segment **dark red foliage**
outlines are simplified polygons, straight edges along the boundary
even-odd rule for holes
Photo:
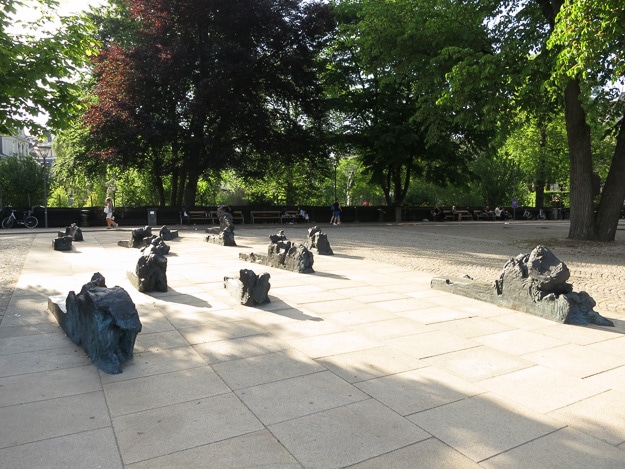
[[[96,101],[84,117],[94,137],[100,140],[103,146],[116,148],[121,162],[132,165],[157,149],[165,149],[176,154],[177,167],[185,168],[188,185],[192,185],[204,170],[231,167],[247,169],[262,167],[261,154],[287,161],[298,155],[305,158],[316,153],[323,112],[321,105],[321,90],[316,72],[316,57],[334,25],[329,5],[290,0],[127,0],[132,21],[140,23],[132,48],[108,45],[97,60],[95,71],[97,78]]]

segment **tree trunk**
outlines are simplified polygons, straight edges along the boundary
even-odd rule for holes
[[[391,184],[392,177],[392,173],[393,169],[392,165],[388,165],[385,171],[384,177],[382,180],[381,188],[382,188],[387,206],[392,206],[393,203],[391,197],[391,192],[392,182]]]
[[[158,174],[154,174],[154,183],[156,191],[158,196],[159,206],[161,207],[165,207],[166,205],[166,200],[163,182],[163,178]]]
[[[176,198],[176,206],[183,206],[184,202],[185,181],[186,181],[185,173],[184,172],[180,172],[178,176],[178,182]]]
[[[536,208],[544,208],[545,181],[543,180],[541,181],[536,181],[535,184],[535,204]]]
[[[603,189],[595,223],[595,230],[596,238],[600,241],[614,241],[622,207],[625,196],[625,185],[623,181],[625,178],[625,127],[621,121],[612,163]]]
[[[404,173],[402,163],[387,166],[384,182],[382,186],[387,205],[396,207],[401,206],[406,196],[410,181],[410,171],[408,168]]]
[[[173,207],[178,206],[176,198],[179,180],[178,179],[179,170],[175,169],[171,171],[171,184],[170,205]]]
[[[592,240],[596,239],[594,227],[594,215],[592,181],[592,173],[593,169],[592,160],[590,128],[586,121],[586,116],[580,100],[581,91],[578,80],[570,79],[565,89],[565,115],[570,161],[570,199],[571,203],[570,212],[570,219],[569,238],[581,240]]]
[[[189,171],[187,182],[184,192],[184,205],[187,207],[194,207],[199,177],[199,173],[194,171],[193,172]]]
[[[545,163],[547,148],[547,128],[545,124],[541,124],[539,127],[540,136],[538,161],[534,184],[535,186],[535,206],[538,208],[544,208],[544,198],[546,181],[545,170]]]

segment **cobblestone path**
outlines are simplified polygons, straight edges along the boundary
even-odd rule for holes
[[[34,235],[2,235],[0,238],[0,323],[1,323],[9,303],[25,261],[26,256],[34,239]]]

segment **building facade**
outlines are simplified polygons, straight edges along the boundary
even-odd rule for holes
[[[28,138],[23,130],[19,130],[15,135],[4,135],[0,136],[0,157],[17,156],[25,156],[29,154],[32,145]]]

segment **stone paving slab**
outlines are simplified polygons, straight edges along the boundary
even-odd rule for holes
[[[457,400],[447,405],[441,406],[412,415],[408,419],[474,461],[482,461],[533,440],[549,434],[558,429],[559,425],[556,420],[530,412],[525,413],[516,406],[510,406],[487,394]]]
[[[237,243],[245,247],[225,247],[205,242],[202,232],[182,230],[168,257],[169,292],[143,293],[134,290],[125,274],[134,268],[140,251],[117,246],[116,240],[128,238],[129,231],[85,230],[85,241],[68,254],[50,249],[51,233],[30,231],[24,262],[6,305],[0,328],[0,459],[8,468],[57,467],[282,467],[297,468],[376,467],[568,467],[623,467],[625,463],[625,384],[624,323],[617,320],[617,328],[568,326],[430,289],[431,270],[414,269],[402,247],[396,249],[406,262],[389,261],[385,240],[414,238],[422,243],[449,228],[448,240],[487,247],[487,243],[462,221],[463,234],[452,223],[442,226],[327,227],[328,237],[336,256],[315,256],[314,274],[300,274],[238,261],[238,252],[265,251],[272,228],[237,226]],[[93,366],[82,350],[64,337],[47,307],[46,297],[79,290],[95,271],[103,273],[109,286],[118,285],[130,292],[144,326],[136,341],[135,354],[119,375],[107,375]],[[271,273],[270,304],[254,307],[241,306],[223,289],[223,275],[233,275],[242,267]],[[287,237],[302,242],[306,227],[288,228]],[[514,228],[505,230],[508,237],[488,245],[498,252],[506,247]],[[446,258],[430,257],[430,267],[446,268]],[[431,249],[414,256],[436,255],[437,240]],[[452,256],[457,262],[472,259],[461,252]],[[356,244],[367,237],[368,245]]]

